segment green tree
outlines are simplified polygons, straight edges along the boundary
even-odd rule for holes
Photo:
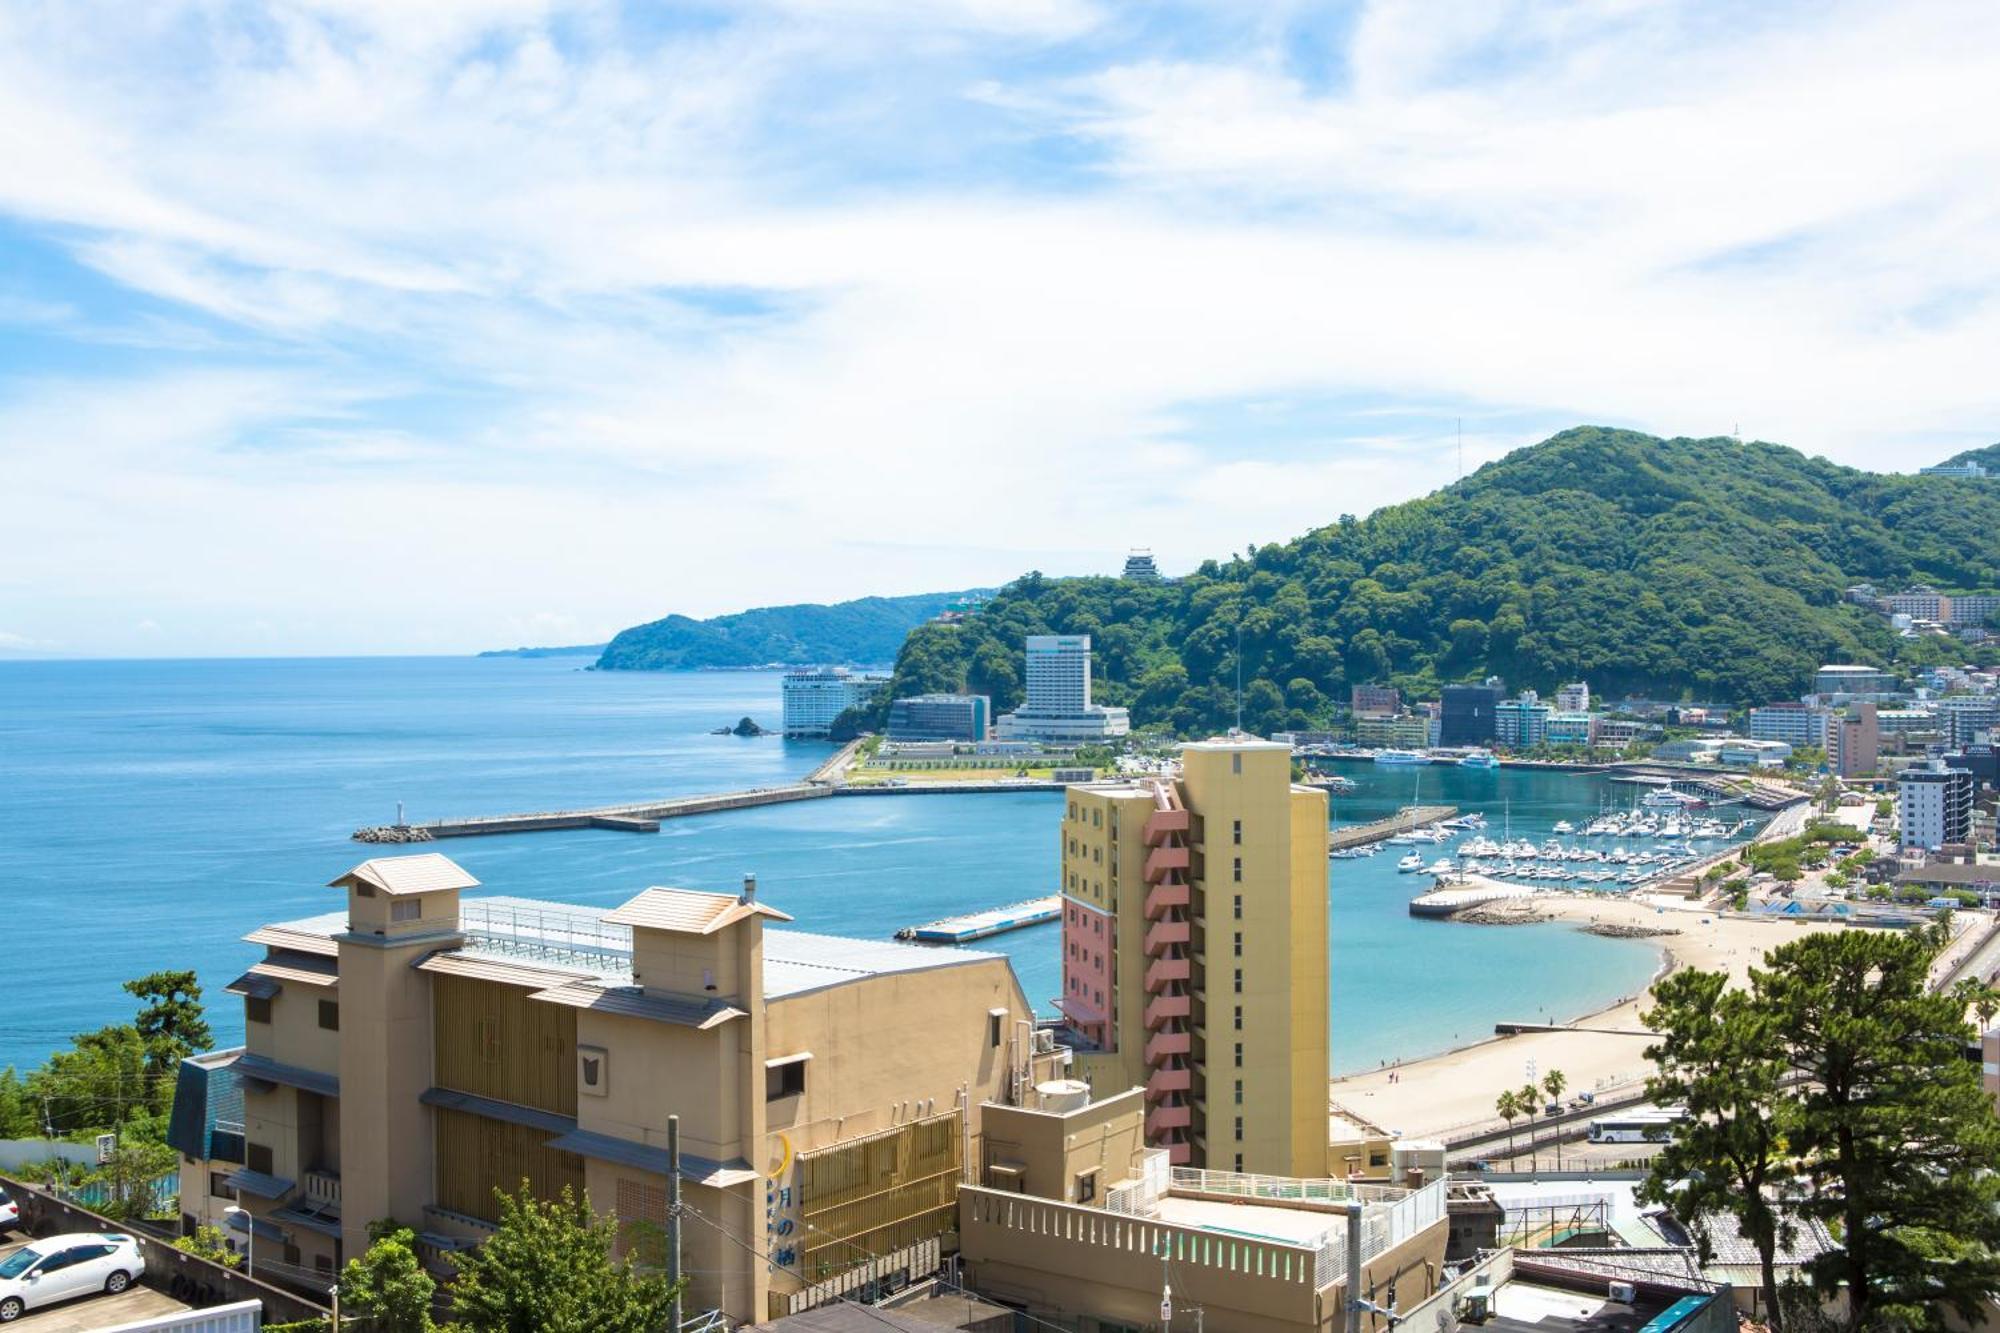
[[[469,1333],[656,1333],[668,1317],[672,1293],[665,1279],[639,1274],[611,1257],[615,1223],[594,1216],[587,1201],[566,1187],[557,1200],[536,1200],[525,1181],[515,1196],[496,1190],[500,1211],[500,1228],[479,1248],[463,1255],[451,1292],[457,1324]]]
[[[1496,1098],[1496,1110],[1500,1117],[1506,1122],[1508,1134],[1508,1157],[1513,1158],[1513,1122],[1522,1113],[1518,1095],[1514,1090],[1505,1090]]]
[[[1842,1247],[1818,1259],[1810,1270],[1814,1286],[1825,1295],[1845,1287],[1852,1331],[1892,1322],[1936,1329],[1946,1306],[1968,1322],[2000,1288],[2000,1121],[1980,1083],[1980,1069],[1961,1054],[1974,1035],[1964,1016],[1975,995],[1969,987],[1931,993],[1927,973],[1944,933],[1930,929],[1903,935],[1862,931],[1815,935],[1786,944],[1767,956],[1767,969],[1752,969],[1753,997],[1788,1042],[1790,1069],[1804,1081],[1786,1125],[1788,1148],[1801,1162],[1810,1186],[1799,1208],[1838,1231]]]
[[[369,1224],[370,1246],[364,1255],[348,1261],[338,1280],[344,1321],[351,1315],[361,1333],[431,1333],[435,1326],[430,1313],[437,1285],[424,1269],[415,1251],[415,1232],[390,1220],[379,1220]]]
[[[193,970],[167,970],[126,981],[122,988],[145,1003],[133,1024],[149,1050],[149,1071],[171,1071],[185,1056],[207,1050],[214,1044],[201,1001],[202,991]]]
[[[1547,1094],[1552,1105],[1559,1105],[1562,1094],[1567,1086],[1566,1076],[1558,1069],[1551,1069],[1542,1081],[1542,1088]],[[1559,1128],[1554,1136],[1556,1155],[1556,1170],[1561,1171],[1561,1133]]]
[[[1662,1039],[1645,1051],[1657,1068],[1646,1084],[1647,1097],[1658,1105],[1684,1105],[1690,1116],[1655,1157],[1639,1194],[1648,1201],[1667,1205],[1695,1237],[1705,1263],[1712,1251],[1712,1218],[1726,1215],[1758,1252],[1765,1308],[1775,1333],[1784,1333],[1774,1255],[1779,1243],[1789,1243],[1791,1228],[1771,1196],[1788,1178],[1783,1125],[1792,1108],[1781,1094],[1788,1054],[1781,1029],[1745,991],[1728,989],[1727,973],[1693,970],[1672,974],[1653,987],[1654,1006],[1642,1018]]]
[[[241,1266],[243,1257],[230,1249],[220,1228],[210,1225],[201,1225],[192,1235],[181,1237],[173,1241],[174,1247],[197,1257],[225,1267],[234,1268]]]
[[[98,1210],[110,1217],[132,1220],[148,1218],[168,1211],[171,1195],[162,1182],[170,1178],[178,1166],[180,1158],[174,1149],[155,1139],[125,1136],[111,1152],[108,1160],[81,1178],[84,1184],[96,1183],[105,1186],[106,1200]]]

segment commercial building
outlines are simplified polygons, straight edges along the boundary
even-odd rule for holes
[[[926,1273],[957,1220],[957,1190],[983,1130],[984,1111],[1064,1072],[1069,1054],[1037,1039],[1032,1010],[1004,956],[777,930],[789,917],[759,900],[750,880],[739,895],[649,888],[615,909],[462,894],[478,882],[443,855],[371,859],[336,880],[346,909],[252,932],[267,955],[228,988],[244,997],[248,1048],[233,1064],[244,1095],[244,1165],[226,1178],[254,1218],[258,1256],[289,1265],[279,1273],[332,1276],[344,1256],[362,1253],[371,1221],[391,1217],[417,1230],[425,1263],[440,1266],[493,1231],[496,1189],[576,1190],[621,1220],[620,1253],[650,1264],[665,1217],[668,1116],[678,1116],[691,1305],[757,1323],[812,1301],[807,1284],[838,1281],[871,1253]]]
[[[932,693],[892,700],[887,722],[887,737],[893,741],[984,741],[987,737],[991,715],[991,700],[987,695]]]
[[[1942,624],[1951,620],[1952,599],[1927,586],[1920,585],[1905,591],[1890,594],[1880,599],[1882,609],[1892,615],[1906,615],[1914,621],[1924,621]]]
[[[1327,798],[1322,790],[1292,784],[1290,747],[1249,737],[1235,736],[1183,746],[1178,776],[1071,787],[1060,831],[1064,982],[1058,1003],[1077,1048],[1077,1072],[1099,1089],[1145,1086],[1147,1143],[1166,1150],[1171,1163],[1301,1177],[1327,1174],[1328,982],[1326,863]]]
[[[1496,740],[1494,711],[1501,700],[1502,690],[1498,682],[1490,682],[1479,685],[1446,685],[1441,692],[1441,708],[1438,744],[1450,747],[1487,746]]]
[[[1971,479],[1983,478],[1989,475],[1989,470],[1982,464],[1975,461],[1967,461],[1920,468],[1921,475]]]
[[[1880,763],[1880,733],[1877,719],[1878,709],[1874,702],[1866,700],[1852,703],[1828,719],[1826,747],[1831,771],[1843,777],[1856,777],[1875,772]]]
[[[1127,556],[1121,575],[1124,579],[1149,583],[1157,583],[1163,580],[1150,550],[1142,548],[1134,548]]]
[[[1130,733],[1127,709],[1091,703],[1091,640],[1089,635],[1037,635],[1026,638],[1025,701],[1020,708],[999,718],[998,735],[1002,738],[1074,744],[1096,742]]]
[[[2000,614],[2000,593],[1955,594],[1951,599],[1949,623],[1954,626],[1984,626],[1992,623]]]
[[[1663,735],[1663,728],[1660,724],[1633,719],[1608,718],[1600,716],[1596,724],[1598,744],[1609,747],[1622,748],[1634,742],[1656,739]]]
[[[1722,742],[1715,754],[1715,761],[1721,765],[1751,767],[1782,767],[1792,757],[1793,747],[1784,741],[1757,739],[1740,739],[1732,738]]]
[[[1898,816],[1902,850],[1935,852],[1946,845],[1963,844],[1970,840],[1974,789],[1974,774],[1964,769],[1947,767],[1942,760],[1934,760],[1927,765],[1898,772]]]
[[[1793,701],[1785,701],[1749,709],[1747,730],[1751,739],[1781,741],[1796,749],[1811,748],[1827,749],[1827,727],[1830,714],[1825,709]]]
[[[1895,694],[1901,685],[1896,673],[1865,665],[1843,664],[1830,664],[1820,667],[1815,676],[1814,690],[1823,700],[1836,701],[1856,698],[1877,699]]]
[[[889,678],[878,676],[857,676],[842,668],[815,668],[788,672],[781,680],[782,730],[786,737],[819,738],[827,736],[833,722],[848,709],[868,705],[889,684]]]
[[[1544,725],[1544,740],[1547,745],[1566,748],[1590,748],[1596,744],[1598,719],[1595,714],[1582,711],[1565,711],[1558,709],[1547,714]]]
[[[1940,756],[1948,767],[1965,769],[1973,774],[1976,788],[1990,790],[2000,786],[2000,748],[1991,743],[1977,743],[1964,746]]]
[[[1362,717],[1355,722],[1355,739],[1358,744],[1373,748],[1407,748],[1420,749],[1431,743],[1430,720],[1421,716]]]
[[[1421,1180],[1408,1187],[1244,1174],[1171,1165],[1166,1152],[1140,1143],[1143,1109],[1136,1090],[1093,1102],[1068,1087],[1045,1088],[1042,1108],[987,1107],[983,1175],[959,1193],[962,1255],[970,1287],[986,1297],[1018,1308],[1033,1325],[1096,1331],[1206,1327],[1238,1333],[1339,1333],[1346,1325],[1351,1239],[1359,1247],[1357,1290],[1377,1307],[1411,1311],[1439,1288],[1449,1232],[1444,1179]],[[1162,1300],[1170,1300],[1173,1319],[1162,1321]]]
[[[1717,762],[1720,751],[1726,742],[1726,738],[1689,738],[1663,742],[1652,749],[1652,758],[1666,762],[1707,763]]]
[[[1358,684],[1351,687],[1351,710],[1357,720],[1363,718],[1392,717],[1401,712],[1401,694],[1398,688],[1376,684]]]
[[[1575,682],[1561,685],[1556,692],[1554,708],[1559,712],[1576,713],[1589,711],[1591,704],[1590,688],[1586,682]]]
[[[1495,744],[1516,749],[1530,749],[1546,744],[1546,725],[1552,710],[1549,705],[1541,701],[1535,690],[1525,690],[1515,699],[1501,701],[1494,706]]]

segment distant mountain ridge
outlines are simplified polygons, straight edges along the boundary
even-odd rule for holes
[[[868,597],[835,604],[801,604],[758,608],[702,620],[676,615],[621,631],[606,645],[595,666],[605,670],[648,670],[824,664],[885,664],[893,661],[910,631],[958,603],[983,593],[984,589],[887,597]]]
[[[519,658],[535,658],[600,655],[606,645],[600,643],[591,645],[532,647],[524,646],[511,649],[486,650],[476,655],[482,658],[512,657]]]
[[[1256,732],[1325,726],[1356,683],[1391,682],[1412,698],[1435,698],[1441,684],[1499,674],[1512,690],[1586,679],[1597,692],[1757,705],[1802,694],[1822,662],[1951,663],[2000,658],[1991,646],[1897,636],[1882,617],[1842,599],[1844,588],[1865,581],[1890,589],[1923,581],[1954,592],[2000,588],[2000,486],[1945,477],[1870,473],[1771,444],[1723,438],[1665,440],[1625,430],[1581,426],[1512,453],[1438,492],[1202,566],[1172,583],[1025,575],[957,625],[919,625],[899,655],[892,695],[964,688],[991,695],[996,712],[1014,707],[1023,694],[1023,638],[1034,633],[1088,633],[1094,637],[1097,701],[1130,707],[1135,725],[1163,724],[1184,735],[1229,726],[1235,719],[1238,642],[1241,646],[1245,725]]]

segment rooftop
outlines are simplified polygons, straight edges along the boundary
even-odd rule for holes
[[[498,895],[462,900],[459,920],[467,944],[446,956],[491,960],[498,965],[536,974],[563,973],[616,986],[631,984],[632,927],[617,919],[633,904],[613,909]],[[1005,960],[1003,954],[950,947],[914,945],[770,928],[764,934],[765,999],[778,999],[878,976]],[[335,912],[264,927],[258,934],[281,931],[292,937],[331,939],[348,931],[347,913]],[[737,899],[728,895],[700,895],[724,900],[733,907]]]
[[[790,916],[752,898],[682,889],[651,887],[602,917],[609,924],[662,930],[677,933],[707,935],[754,915],[761,915],[783,921],[792,920]]]
[[[480,882],[442,853],[419,853],[410,855],[369,859],[329,883],[329,887],[349,887],[359,883],[393,896],[479,887]]]

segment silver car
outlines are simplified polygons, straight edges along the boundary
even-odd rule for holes
[[[40,1239],[0,1260],[0,1324],[13,1322],[26,1311],[97,1291],[116,1294],[128,1289],[145,1271],[145,1262],[137,1241],[131,1235],[111,1233],[72,1233]]]

